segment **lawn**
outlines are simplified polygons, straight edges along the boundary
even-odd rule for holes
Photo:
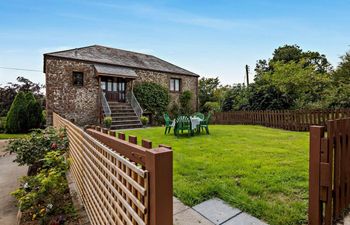
[[[26,137],[29,135],[27,134],[12,134],[0,133],[0,140],[3,139],[14,139]]]
[[[187,205],[192,206],[213,197],[219,197],[233,206],[249,213],[273,225],[288,224],[306,224],[308,191],[308,133],[286,131],[258,126],[238,125],[216,125],[210,127],[211,134],[191,137],[184,136],[177,138],[171,133],[164,136],[164,128],[160,127],[125,131],[127,135],[137,135],[140,143],[141,138],[152,140],[154,145],[163,144],[173,146],[174,170],[174,195]]]

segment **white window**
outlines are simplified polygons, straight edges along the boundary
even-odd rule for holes
[[[170,81],[170,91],[172,91],[179,92],[180,90],[180,86],[181,80],[179,79],[171,78]]]

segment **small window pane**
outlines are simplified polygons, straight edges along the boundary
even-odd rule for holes
[[[105,91],[106,87],[106,83],[103,81],[101,81],[101,89]]]
[[[115,82],[113,82],[113,91],[117,91],[117,83]]]
[[[83,86],[83,79],[84,81],[83,77],[83,73],[81,72],[73,72],[73,85],[78,86]]]
[[[175,79],[175,91],[179,91],[180,89],[180,80],[179,79]]]
[[[174,81],[174,79],[170,79],[170,90],[173,91],[175,90]]]
[[[112,91],[112,80],[108,80],[107,83],[107,91]]]

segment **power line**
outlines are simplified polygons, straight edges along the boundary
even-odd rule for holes
[[[20,68],[8,67],[4,67],[0,66],[0,69],[15,70],[24,71],[39,72],[43,72],[40,70],[30,69]]]

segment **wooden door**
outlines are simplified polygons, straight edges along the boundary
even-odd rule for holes
[[[125,102],[125,97],[126,99],[125,92],[126,88],[125,79],[121,78],[118,78],[106,77],[101,79],[101,86],[102,90],[105,94],[107,101],[112,101]]]

